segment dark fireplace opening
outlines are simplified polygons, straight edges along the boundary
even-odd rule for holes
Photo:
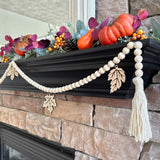
[[[1,151],[0,154],[1,159],[0,160],[74,160],[74,158],[75,150],[69,148],[63,147],[58,143],[50,141],[46,139],[42,138],[32,135],[25,131],[9,125],[8,124],[0,123],[0,140],[1,144],[0,147]]]

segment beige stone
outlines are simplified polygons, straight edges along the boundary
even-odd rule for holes
[[[160,144],[158,143],[148,142],[150,143],[145,144],[144,148],[143,149],[143,153],[142,151],[141,156],[140,160],[160,160]]]
[[[115,17],[115,18],[119,16],[120,14],[124,13],[128,13],[128,0],[122,0],[117,2],[116,0],[96,0],[96,12],[97,18],[104,20],[108,18],[109,17]]]
[[[149,114],[150,120],[152,131],[152,140],[151,138],[152,141],[160,143],[160,113],[158,113],[150,112]]]
[[[88,126],[83,125],[64,121],[62,127],[62,137],[61,142],[63,146],[70,147],[85,153],[104,160],[137,160],[140,154],[141,150],[141,144],[136,142],[135,142],[134,138],[113,133],[105,131],[100,129],[96,129]]]
[[[153,80],[152,78],[153,83],[160,83],[160,71],[153,77]],[[159,17],[160,17],[160,16],[159,15]]]
[[[148,12],[149,16],[160,14],[160,0],[130,0],[130,4],[131,8],[130,7],[131,14],[136,15],[137,15],[138,11],[143,8],[145,8]]]
[[[73,160],[100,160],[96,158],[90,156],[77,151],[75,153],[75,159]]]
[[[25,97],[13,95],[2,95],[3,104],[5,107],[14,108],[26,111],[39,113],[43,114],[44,110],[43,106],[43,102],[44,100],[36,98]]]
[[[26,127],[26,112],[18,110],[8,108],[0,107],[0,121],[4,123],[12,125],[21,129],[24,129],[25,131]]]
[[[72,101],[82,103],[92,104],[97,105],[108,106],[112,107],[127,108],[131,108],[131,103],[132,99],[120,99],[108,98],[94,97],[80,96],[70,95],[66,95],[66,97],[68,101]]]
[[[143,25],[144,25],[149,29],[151,29],[151,18],[154,18],[160,22],[160,16],[155,16],[147,18],[146,19],[142,21]]]
[[[160,84],[151,84],[148,88],[147,87],[145,91],[148,102],[148,109],[151,110],[156,111],[160,111]]]
[[[31,113],[27,113],[26,120],[26,127],[27,131],[31,133],[32,134],[42,137],[47,138],[47,139],[59,142],[60,137],[60,133],[61,121],[57,119],[46,116],[40,115],[41,114]]]
[[[56,100],[57,106],[52,113],[51,116],[62,119],[73,121],[79,123],[87,124],[88,125],[92,125],[92,121],[93,121],[92,119],[93,105],[84,103],[73,102],[57,100],[57,102]],[[46,115],[50,115],[49,111],[46,109],[45,108],[45,113]]]
[[[128,132],[129,128],[131,112],[131,110],[129,109],[116,108],[104,106],[96,106],[95,113],[94,121],[95,125],[95,127],[100,128],[105,130],[122,134],[126,135],[130,134]]]

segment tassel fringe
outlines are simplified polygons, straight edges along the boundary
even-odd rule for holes
[[[149,119],[148,111],[147,106],[147,100],[144,91],[143,83],[143,79],[140,77],[135,77],[134,79],[133,77],[133,82],[135,85],[135,93],[134,97],[132,101],[132,112],[131,117],[130,126],[129,130],[130,136],[135,136],[136,141],[147,142],[152,138],[152,133],[150,124]]]

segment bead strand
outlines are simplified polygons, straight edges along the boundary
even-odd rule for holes
[[[137,76],[141,77],[143,74],[142,67],[143,69],[143,64],[141,63],[143,59],[141,55],[142,53],[142,49],[141,51],[142,45],[142,43],[141,42],[137,42],[133,43],[134,42],[129,42],[127,45],[127,47],[124,47],[120,53],[115,57],[102,67],[101,67],[93,73],[84,78],[79,80],[79,81],[66,85],[61,87],[51,88],[41,85],[31,79],[20,69],[14,61],[11,62],[3,75],[0,80],[0,83],[2,83],[6,77],[9,70],[11,70],[10,69],[12,65],[15,69],[21,76],[24,79],[30,84],[35,87],[45,92],[54,93],[59,93],[71,90],[82,86],[94,80],[99,77],[103,74],[108,71],[126,57],[124,56],[128,54],[129,54],[130,50],[131,49],[135,48],[134,52],[135,56],[135,62],[136,62],[135,66],[136,70],[135,72],[136,76]]]
[[[142,72],[143,67],[142,60],[143,62],[143,57],[141,56],[142,52],[141,47],[142,49],[143,44],[140,42],[135,42],[134,45],[135,50],[134,51],[135,58],[134,59],[136,63],[135,66],[135,70],[136,68],[135,73],[136,77],[142,77],[143,75],[143,70]]]

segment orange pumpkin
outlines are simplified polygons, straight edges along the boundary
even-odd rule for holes
[[[78,40],[77,45],[80,50],[83,49],[91,48],[93,44],[94,40],[92,37],[92,35],[91,35],[93,30],[95,29],[90,29],[87,33]]]
[[[131,36],[135,31],[135,29],[133,27],[134,21],[134,17],[132,15],[128,14],[121,14],[119,17],[114,20],[112,25],[110,26],[106,26],[99,32],[98,36],[100,41],[102,45],[108,45],[113,44],[118,41],[118,38],[126,36]]]
[[[16,44],[14,48],[14,50],[18,55],[23,56],[25,53],[25,51],[20,49],[25,49],[26,45],[27,47],[29,43],[28,39],[32,37],[31,36],[33,35],[29,34],[27,35],[26,35],[20,38]]]

